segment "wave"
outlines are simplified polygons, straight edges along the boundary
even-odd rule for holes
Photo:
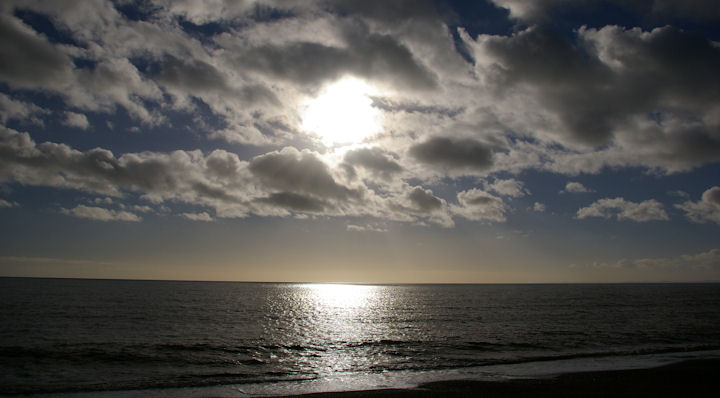
[[[238,364],[255,365],[265,363],[262,359],[253,357],[253,349],[249,347],[245,348],[213,346],[201,344],[188,346],[171,344],[121,346],[108,344],[87,344],[79,345],[68,345],[36,346],[27,347],[19,346],[10,346],[0,347],[0,358],[8,358],[16,361],[24,359],[45,362],[66,362],[86,364],[97,362],[107,363],[148,364],[167,363],[175,365],[183,364],[190,365],[231,365]]]
[[[1,395],[18,395],[27,394],[116,391],[200,387],[285,382],[297,382],[314,380],[322,376],[311,372],[303,374],[289,368],[285,370],[270,366],[257,372],[230,371],[226,372],[193,372],[181,374],[155,374],[152,378],[136,377],[131,380],[114,380],[110,381],[77,383],[70,384],[59,381],[40,385],[26,383],[4,384]],[[359,373],[378,374],[397,371],[414,372],[438,371],[499,365],[512,365],[536,362],[594,358],[630,357],[656,354],[685,353],[720,350],[720,345],[696,345],[698,346],[657,348],[653,349],[643,348],[620,350],[529,355],[515,357],[457,360],[429,356],[404,360],[398,362],[371,365]],[[0,357],[13,358],[31,355],[47,355],[48,350],[17,347],[0,347]],[[407,342],[388,340],[380,340],[373,342],[362,342],[367,345],[378,344],[384,346]],[[250,358],[248,365],[260,367],[267,364]],[[336,372],[355,376],[359,371]],[[495,344],[484,342],[474,342],[482,346]],[[59,355],[60,350],[54,354]]]
[[[252,384],[274,382],[297,382],[311,380],[315,377],[295,377],[283,374],[281,378],[272,371],[260,376],[237,373],[224,373],[191,375],[182,375],[169,378],[117,381],[93,383],[77,383],[71,384],[59,383],[43,385],[4,385],[0,395],[18,395],[63,393],[98,392],[181,388],[206,387],[224,385],[231,385]]]

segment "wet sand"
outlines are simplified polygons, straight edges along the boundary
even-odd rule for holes
[[[393,389],[298,395],[296,397],[336,398],[395,397],[533,397],[539,398],[548,397],[710,397],[720,395],[720,360],[695,360],[649,369],[610,371],[564,374],[553,378],[498,381],[466,381],[460,380],[428,383],[413,389]]]

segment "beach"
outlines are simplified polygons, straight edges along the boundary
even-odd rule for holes
[[[554,377],[534,379],[512,379],[504,381],[479,381],[467,380],[445,381],[424,384],[412,389],[391,389],[364,391],[337,392],[296,395],[290,397],[344,398],[393,397],[466,397],[470,396],[487,397],[639,397],[698,397],[715,396],[720,386],[720,359],[687,361],[649,369],[618,370],[564,374]]]

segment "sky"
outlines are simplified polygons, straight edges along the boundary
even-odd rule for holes
[[[62,2],[4,0],[0,8],[0,276],[378,283],[488,283],[720,281],[720,10],[715,0],[568,0],[404,1],[187,0],[125,1],[84,0]]]

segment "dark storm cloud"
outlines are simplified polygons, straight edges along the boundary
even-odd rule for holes
[[[487,169],[493,164],[493,155],[492,148],[487,144],[471,139],[459,139],[447,137],[433,137],[424,142],[415,145],[410,148],[410,154],[418,160],[424,163],[453,169],[462,168],[474,169],[478,170]]]
[[[273,152],[256,157],[250,163],[249,170],[265,184],[271,187],[290,192],[310,194],[325,198],[346,199],[357,197],[358,193],[336,182],[325,163],[308,151],[298,151],[293,148],[286,148],[279,152]]]
[[[406,88],[415,89],[430,89],[436,87],[436,79],[433,73],[421,64],[406,47],[391,36],[368,32],[366,27],[360,26],[351,26],[345,33],[347,48],[335,47],[313,42],[294,42],[286,44],[265,44],[246,49],[237,49],[241,53],[233,59],[238,66],[304,85],[316,86],[328,81],[335,80],[346,74],[352,74],[367,78],[378,79]]]
[[[401,166],[394,160],[391,154],[377,147],[371,148],[364,148],[346,152],[344,159],[347,164],[360,166],[378,175],[383,178],[388,179],[395,175],[403,170]]]
[[[26,88],[33,88],[50,86],[57,87],[64,85],[69,78],[72,65],[70,58],[43,36],[35,32],[31,28],[12,16],[0,14],[0,78],[12,86]]]
[[[288,192],[279,192],[257,200],[259,202],[299,212],[311,212],[318,213],[324,211],[328,205],[326,202],[309,196]]]
[[[440,209],[444,203],[440,199],[434,196],[430,190],[426,190],[420,187],[414,187],[408,194],[408,198],[415,209],[425,213],[434,211]]]

